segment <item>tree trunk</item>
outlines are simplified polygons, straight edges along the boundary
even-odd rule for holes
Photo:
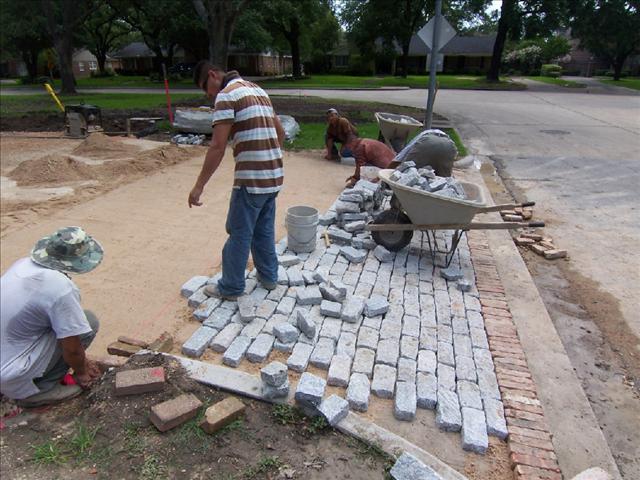
[[[61,93],[73,95],[77,93],[75,86],[76,85],[72,67],[73,34],[75,29],[75,18],[77,7],[73,0],[63,0],[61,5],[62,13],[62,25],[58,24],[55,17],[55,7],[51,1],[44,1],[43,5],[47,19],[47,28],[52,38],[56,52],[58,56],[60,73],[62,84]]]
[[[302,76],[299,39],[300,37],[300,27],[299,22],[297,17],[291,17],[291,29],[287,37],[290,44],[292,56],[293,74],[293,78],[298,78]]]
[[[96,56],[98,65],[98,69],[101,75],[105,73],[106,57],[107,57],[106,52],[102,51],[103,50],[99,50],[96,52]]]
[[[37,60],[39,51],[35,49],[30,50],[22,52],[22,58],[26,66],[29,78],[32,80],[36,78],[38,74],[37,69]]]
[[[409,44],[407,44],[402,46],[402,72],[401,74],[402,78],[407,78],[408,72],[408,68],[409,48]]]
[[[73,95],[77,94],[76,87],[76,83],[73,71],[72,62],[72,53],[71,36],[64,33],[62,36],[63,38],[55,42],[55,46],[59,59],[59,65],[61,81],[62,85],[61,90],[61,94]]]
[[[512,13],[514,9],[516,0],[503,0],[501,10],[501,15],[498,24],[498,29],[493,51],[490,67],[486,79],[491,82],[499,82],[499,74],[501,65],[502,55],[507,34],[511,24]]]

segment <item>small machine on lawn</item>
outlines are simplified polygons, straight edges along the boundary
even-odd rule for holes
[[[487,206],[482,191],[478,185],[467,182],[460,182],[467,196],[464,200],[440,195],[405,186],[391,179],[392,168],[379,171],[379,178],[392,189],[393,194],[390,201],[390,208],[378,215],[373,222],[366,226],[366,230],[371,231],[374,241],[391,251],[399,251],[410,243],[414,231],[425,231],[431,255],[435,257],[436,253],[444,254],[447,267],[451,262],[462,236],[467,230],[486,229],[510,229],[544,227],[544,222],[472,222],[475,214],[493,212],[512,208],[533,206],[536,202]],[[450,249],[443,251],[439,250],[436,239],[436,230],[454,230]]]

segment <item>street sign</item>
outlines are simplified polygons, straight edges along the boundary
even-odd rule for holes
[[[453,39],[457,33],[455,29],[451,26],[445,18],[441,16],[440,22],[440,26],[438,40],[438,51]],[[435,16],[429,20],[429,22],[418,31],[417,34],[422,41],[432,50],[433,36],[433,32],[435,20]]]

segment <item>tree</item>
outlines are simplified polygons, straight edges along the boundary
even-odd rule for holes
[[[568,19],[566,0],[503,0],[490,69],[487,74],[487,81],[498,82],[503,53],[506,41],[508,37],[514,40],[547,36],[553,31],[567,23]]]
[[[83,24],[83,38],[86,48],[96,56],[98,65],[99,72],[104,74],[107,54],[122,42],[118,42],[129,33],[129,30],[119,16],[118,12],[106,3],[100,3]]]
[[[621,0],[582,0],[575,2],[573,11],[572,34],[580,40],[580,45],[594,54],[607,60],[612,65],[614,73],[614,80],[620,79],[623,66],[628,56],[640,50],[640,14],[637,2]]]
[[[3,55],[18,55],[25,63],[29,77],[33,79],[37,77],[38,56],[41,51],[53,45],[47,33],[45,21],[38,4],[34,2],[19,3],[12,0],[0,0],[0,9],[3,13],[3,27],[0,31],[0,42]]]
[[[206,27],[209,39],[209,60],[213,63],[225,69],[227,68],[228,53],[236,22],[240,13],[242,12],[251,0],[193,0],[193,5],[199,17]]]
[[[74,0],[41,0],[41,7],[45,14],[47,30],[58,56],[60,75],[62,84],[61,93],[66,94],[76,94],[75,81],[72,66],[72,59],[75,36],[91,8],[92,2],[78,2]]]

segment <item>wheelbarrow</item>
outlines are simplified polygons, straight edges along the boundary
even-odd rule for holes
[[[398,154],[405,146],[410,135],[424,125],[421,122],[409,116],[397,114],[380,112],[376,112],[375,117],[379,127],[379,135],[378,140],[383,141]]]
[[[410,243],[415,231],[424,231],[427,235],[428,245],[433,258],[438,253],[444,254],[447,267],[453,258],[462,235],[469,230],[480,230],[530,228],[545,227],[544,222],[472,222],[473,218],[476,214],[485,213],[520,207],[534,206],[535,202],[487,206],[481,188],[475,184],[467,182],[459,182],[465,191],[467,198],[463,200],[439,195],[402,185],[390,178],[394,169],[383,169],[378,174],[380,179],[391,188],[393,194],[390,201],[390,208],[382,212],[365,229],[371,232],[375,242],[394,252],[399,251]],[[445,251],[438,250],[435,234],[437,230],[454,230],[450,249]]]

